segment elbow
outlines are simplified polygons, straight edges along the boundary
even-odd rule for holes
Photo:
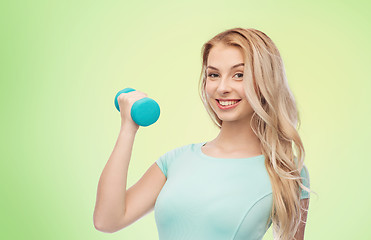
[[[98,220],[94,217],[93,221],[95,229],[101,232],[108,233],[113,233],[117,231],[118,231],[118,230],[107,224],[106,225],[106,221]]]
[[[100,222],[94,219],[94,225],[95,229],[101,232],[107,232],[107,230],[102,223],[103,222]]]
[[[101,232],[108,233],[113,233],[117,231],[117,230],[114,229],[104,225],[104,224],[97,222],[94,221],[94,225],[95,229]]]
[[[95,229],[101,232],[108,233],[114,233],[126,227],[126,224],[124,227],[121,222],[121,221],[116,219],[112,216],[104,216],[96,212],[94,212],[93,217],[93,222]]]

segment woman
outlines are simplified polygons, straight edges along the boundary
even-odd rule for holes
[[[279,240],[296,239],[303,239],[309,201],[309,175],[304,163],[304,148],[296,128],[299,118],[294,98],[288,86],[281,57],[275,45],[267,35],[255,29],[233,28],[220,33],[203,45],[202,52],[203,63],[200,82],[201,98],[210,116],[220,131],[218,136],[211,141],[185,145],[172,150],[163,155],[152,165],[138,182],[126,191],[126,178],[134,139],[139,126],[132,121],[129,114],[131,106],[135,101],[148,95],[138,91],[122,94],[118,97],[122,119],[121,130],[115,147],[100,178],[96,205],[94,213],[94,222],[96,229],[106,232],[115,232],[130,225],[154,209],[160,240],[171,239],[262,239],[265,233],[272,223],[274,238]]]

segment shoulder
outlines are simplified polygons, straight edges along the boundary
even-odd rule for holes
[[[162,154],[156,161],[157,165],[158,165],[165,175],[167,178],[167,172],[169,168],[170,168],[173,161],[182,155],[192,151],[195,144],[188,144],[186,145],[178,146]]]
[[[304,161],[302,167],[300,174],[300,175],[304,177],[309,178],[309,172],[307,167]],[[294,160],[296,164],[298,163],[297,158],[298,157],[294,157]]]
[[[162,154],[161,157],[174,157],[185,152],[190,151],[192,150],[195,144],[186,144],[188,145],[184,145],[178,146]]]
[[[305,163],[303,161],[302,169],[301,167],[300,174],[301,178],[302,176],[302,181],[304,185],[309,185],[310,180],[309,173],[308,169]],[[294,160],[296,164],[298,163],[297,158],[295,155]]]
[[[310,181],[309,172],[307,167],[304,163],[300,173],[301,177],[303,177],[303,181],[304,185],[308,185],[309,187]]]

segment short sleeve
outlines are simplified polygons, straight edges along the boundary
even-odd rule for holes
[[[185,146],[181,146],[171,150],[160,156],[156,161],[157,164],[165,176],[167,179],[168,177],[169,169],[171,169],[172,162],[177,158],[183,153],[188,150],[191,145],[187,145]]]
[[[167,158],[168,154],[166,153],[164,154],[157,159],[156,162],[159,167],[167,179]]]
[[[303,163],[303,167],[301,171],[301,177],[303,177],[302,182],[302,183],[305,187],[310,188],[310,182],[309,173],[307,168]],[[308,192],[300,187],[301,191],[301,195],[300,199],[302,199],[309,198],[310,196],[309,192]]]

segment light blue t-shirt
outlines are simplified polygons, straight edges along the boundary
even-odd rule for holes
[[[200,149],[207,142],[202,142],[178,147],[160,156],[156,162],[164,174],[167,180],[156,200],[154,211],[156,223],[160,240],[261,240],[272,223],[269,217],[272,206],[272,189],[269,176],[264,165],[265,156],[261,155],[248,158],[217,158],[206,155]],[[303,184],[309,188],[309,174],[305,164],[300,174],[304,179]],[[301,188],[301,199],[309,197],[309,193]],[[268,229],[264,227],[269,219]]]

